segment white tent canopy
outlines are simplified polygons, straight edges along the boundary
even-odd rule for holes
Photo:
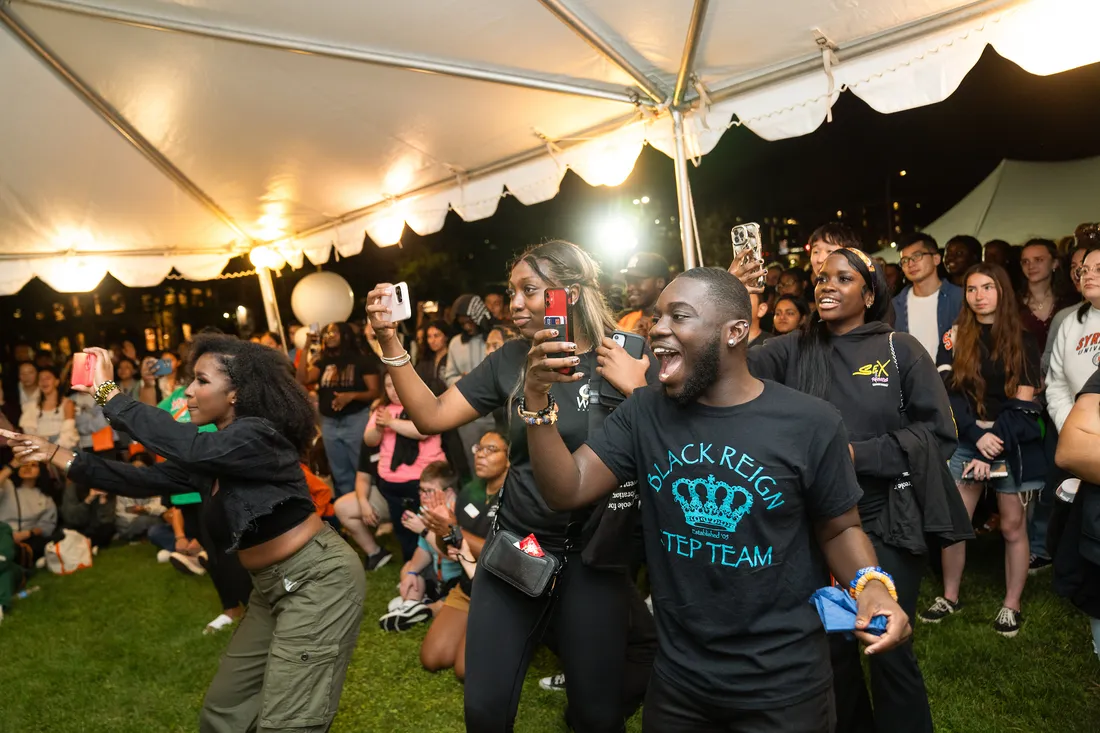
[[[1003,160],[991,174],[945,214],[924,229],[941,243],[958,234],[973,235],[983,242],[999,239],[1018,244],[1035,237],[1054,239],[1069,235],[1081,223],[1100,220],[1100,156],[1064,162],[1030,162]]]
[[[344,257],[361,251],[364,230],[379,247],[397,243],[405,225],[421,235],[438,231],[451,208],[467,221],[491,216],[505,191],[527,205],[552,198],[569,167],[592,185],[616,185],[627,178],[644,143],[677,158],[681,213],[690,212],[685,162],[709,152],[732,120],[771,140],[805,134],[821,125],[840,92],[849,89],[882,113],[938,102],[952,93],[988,44],[1033,73],[1053,73],[1100,59],[1100,3],[1093,0],[721,0],[406,0],[397,3],[356,0],[200,0],[13,0],[0,4],[0,100],[0,295],[16,292],[35,274],[60,292],[88,291],[109,271],[127,286],[155,285],[173,268],[193,280],[215,277],[231,257],[265,244],[253,261],[271,266],[327,261],[333,247]],[[686,258],[690,264],[691,216],[681,216]]]

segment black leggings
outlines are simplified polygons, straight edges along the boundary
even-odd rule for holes
[[[247,604],[252,591],[252,577],[242,566],[236,553],[226,553],[217,551],[203,520],[203,512],[199,509],[197,504],[192,511],[185,514],[185,524],[189,514],[196,524],[195,528],[200,543],[207,553],[206,568],[218,594],[223,610],[230,610]]]
[[[859,644],[856,640],[848,641],[840,634],[829,636],[837,715],[837,731],[844,733],[931,733],[933,725],[925,684],[910,640],[888,652],[869,657],[871,694],[869,698],[864,678]],[[886,545],[877,537],[871,536],[880,566],[894,577],[899,604],[913,622],[920,585],[928,558]]]
[[[608,702],[623,700],[623,683],[629,610],[629,586],[624,572],[592,569],[582,564],[579,553],[570,553],[552,596],[532,599],[481,568],[475,576],[466,637],[465,717],[468,733],[505,733],[513,730],[523,683],[532,655],[549,623],[554,620],[556,643],[566,680],[570,719],[576,733],[618,733],[626,729],[621,705]]]
[[[400,545],[404,561],[408,562],[412,557],[417,547],[419,536],[405,527],[401,521],[403,513],[407,510],[417,514],[420,508],[419,495],[419,481],[413,481],[396,483],[378,477],[378,487],[388,506],[394,534]]]

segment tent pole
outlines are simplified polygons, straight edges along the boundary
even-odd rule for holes
[[[694,61],[708,6],[708,0],[695,0],[692,14],[671,104],[672,107],[679,107],[683,101],[690,75],[693,71]]]
[[[852,61],[886,48],[909,41],[967,22],[974,22],[986,17],[1033,1],[1029,0],[977,0],[968,5],[943,12],[867,38],[846,43],[840,43],[836,54],[840,62]],[[708,85],[708,99],[713,104],[772,85],[781,83],[809,73],[822,72],[821,53],[816,53],[760,75],[729,81],[723,84]],[[689,98],[689,102],[697,99],[697,95]]]
[[[93,89],[19,20],[8,11],[4,4],[0,2],[0,22],[33,54],[46,65],[95,112],[165,175],[196,200],[234,232],[240,239],[251,242],[252,238],[238,225],[234,219],[166,157],[108,102]]]
[[[565,25],[576,33],[593,48],[601,53],[607,60],[632,77],[642,90],[659,106],[669,97],[661,88],[648,77],[616,47],[592,28],[561,0],[539,0],[539,2]]]
[[[630,104],[653,104],[636,90],[581,80],[570,82],[499,69],[479,68],[448,61],[421,58],[374,50],[331,45],[308,40],[283,37],[239,29],[223,28],[195,22],[136,13],[119,9],[98,7],[70,0],[12,0],[13,2],[50,9],[146,29],[172,32],[290,52],[364,63],[417,72],[443,75]]]
[[[682,112],[673,108],[672,113],[675,148],[675,170],[679,218],[684,266],[685,271],[697,266],[694,229],[693,225],[694,215],[689,184]]]
[[[273,282],[270,269],[264,267],[256,267],[256,273],[259,283],[264,306],[268,329],[278,335],[284,352],[287,351],[286,335],[283,329]]]

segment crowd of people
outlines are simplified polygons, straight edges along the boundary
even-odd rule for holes
[[[912,624],[946,622],[962,609],[967,543],[979,531],[999,531],[1005,542],[1005,594],[990,629],[1010,639],[1025,629],[1022,595],[1029,577],[1048,571],[1055,588],[1089,616],[1100,656],[1100,461],[1100,228],[1083,224],[1067,243],[1033,239],[1018,247],[958,235],[944,246],[920,232],[898,240],[898,265],[867,255],[851,229],[834,222],[812,232],[806,265],[737,261],[727,270],[700,267],[678,275],[654,252],[634,255],[610,293],[594,259],[573,244],[553,240],[527,249],[509,267],[507,293],[463,294],[446,311],[391,323],[384,282],[368,294],[366,318],[310,330],[305,348],[284,350],[280,334],[258,334],[249,342],[208,329],[178,350],[140,356],[130,341],[99,350],[95,385],[68,388],[71,365],[17,344],[4,395],[5,460],[0,472],[0,551],[0,606],[2,610],[64,529],[79,532],[95,547],[146,540],[158,548],[157,560],[185,574],[210,576],[222,605],[203,633],[236,632],[202,706],[202,731],[331,723],[359,630],[366,576],[400,557],[399,581],[378,628],[393,633],[427,625],[419,659],[427,671],[451,670],[465,685],[465,717],[469,731],[511,730],[531,656],[541,642],[553,649],[563,669],[541,685],[567,694],[567,720],[576,731],[616,731],[644,703],[645,731],[763,730],[932,731],[932,710],[909,636]],[[831,580],[851,595],[854,635],[826,634],[809,598]],[[565,287],[573,307],[572,342],[544,324],[544,291]],[[919,584],[931,567],[943,588],[929,608],[918,608]],[[647,337],[641,360],[629,355],[613,332]]]

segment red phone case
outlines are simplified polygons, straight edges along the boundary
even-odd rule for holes
[[[562,288],[547,288],[544,294],[545,307],[544,312],[544,327],[558,330],[558,336],[552,340],[566,342],[573,342],[572,313],[572,304],[570,303],[568,290]],[[562,374],[571,375],[575,373],[575,367],[571,366],[557,370]],[[563,358],[572,355],[567,353],[550,354],[550,358]]]
[[[72,386],[94,386],[94,375],[97,358],[95,354],[89,354],[81,352],[74,355],[73,360],[71,379]]]

